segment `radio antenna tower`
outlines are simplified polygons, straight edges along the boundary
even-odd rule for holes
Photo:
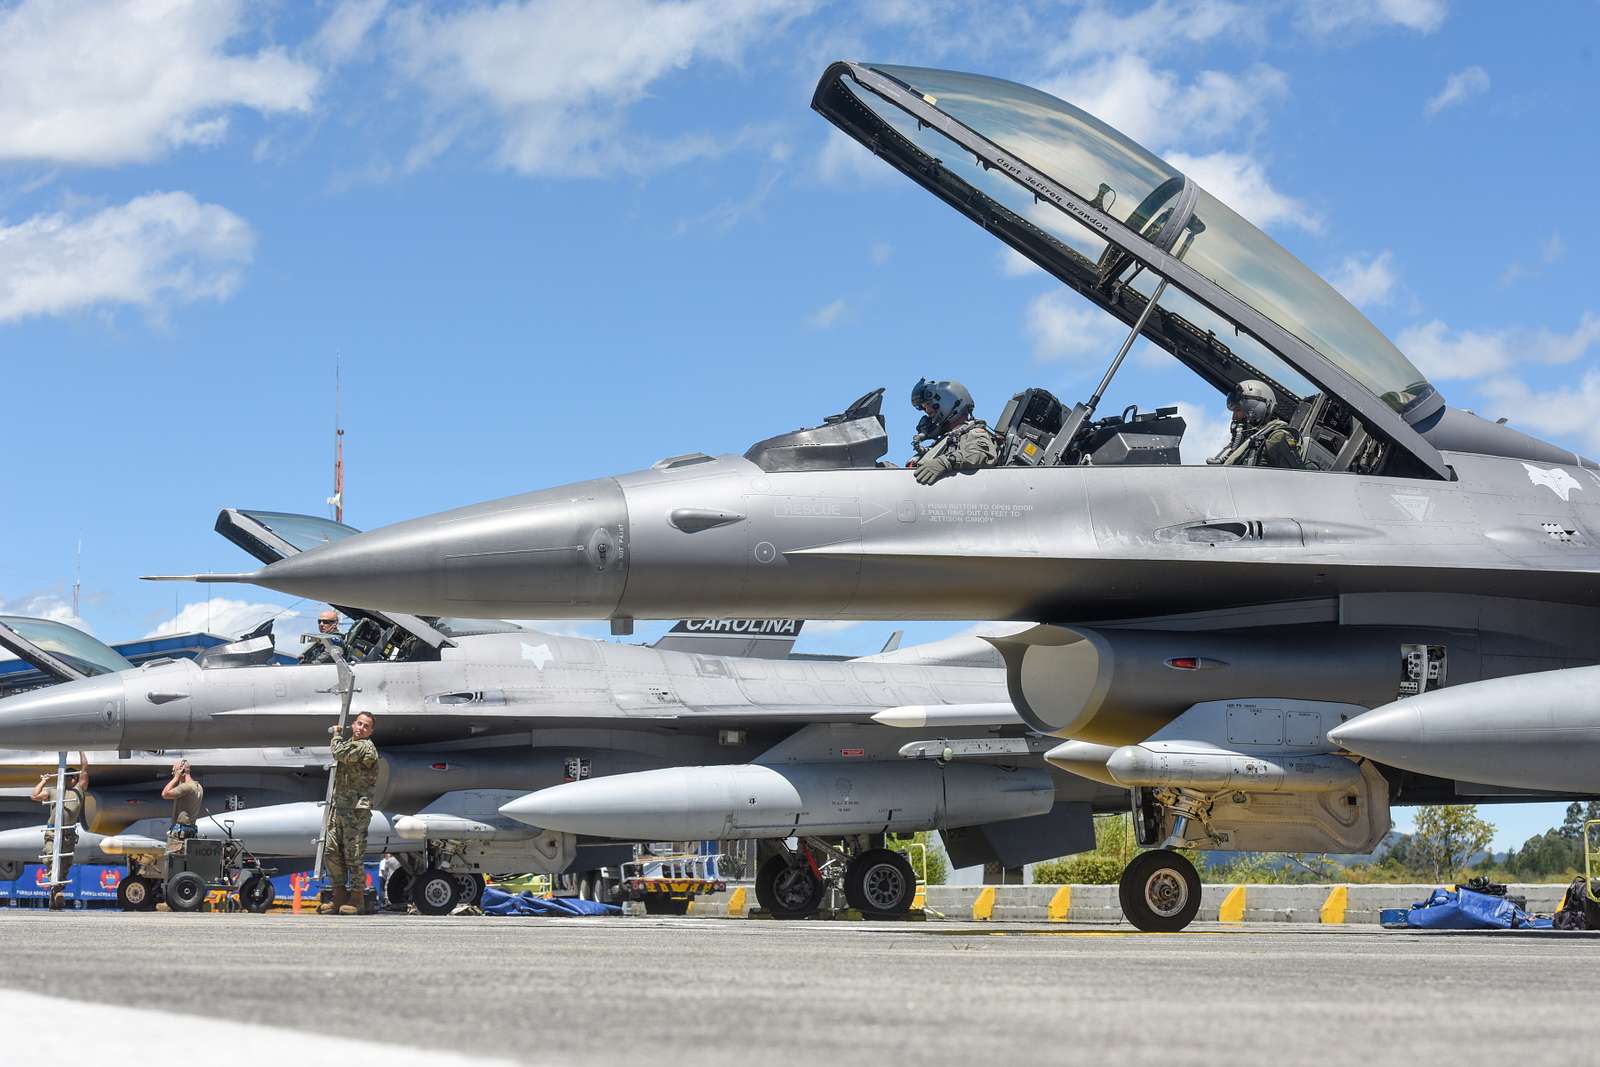
[[[340,359],[336,354],[335,398],[334,494],[325,501],[331,506],[334,520],[342,523],[344,503],[344,472],[342,448],[344,432],[342,427],[341,404],[341,370]]]

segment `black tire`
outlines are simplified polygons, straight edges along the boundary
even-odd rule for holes
[[[675,899],[661,893],[651,893],[644,896],[644,906],[645,912],[650,915],[677,916],[685,916],[688,912],[690,899]]]
[[[258,914],[266,912],[272,905],[275,899],[275,887],[270,877],[264,874],[257,873],[248,876],[241,882],[238,893],[239,902],[246,910]]]
[[[1192,922],[1199,909],[1201,897],[1201,879],[1192,863],[1174,850],[1159,849],[1137,855],[1125,869],[1119,882],[1119,898],[1124,915],[1133,926],[1146,932],[1174,932],[1182,930]]]
[[[174,875],[166,882],[164,896],[169,908],[174,911],[191,912],[198,911],[207,896],[207,885],[198,873],[191,871],[181,871]]]
[[[768,858],[759,869],[755,885],[758,903],[765,912],[777,919],[803,919],[815,914],[820,909],[826,886],[803,860],[793,865],[786,856],[776,855]]]
[[[412,893],[415,881],[411,872],[403,868],[398,868],[390,873],[383,885],[382,895],[384,906],[389,910],[404,911],[412,900]]]
[[[117,887],[117,900],[122,911],[145,911],[154,910],[156,903],[156,885],[155,881],[135,876],[125,876]]]
[[[486,878],[482,873],[456,874],[460,890],[458,903],[464,903],[476,907],[481,904],[486,886]]]
[[[902,854],[888,849],[870,849],[854,857],[846,868],[844,891],[848,905],[869,918],[894,918],[908,913],[915,898],[917,882],[911,864]]]
[[[447,915],[460,903],[461,885],[454,874],[437,868],[430,868],[417,877],[412,887],[412,901],[420,913],[426,915]]]

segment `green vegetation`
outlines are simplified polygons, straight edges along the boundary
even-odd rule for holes
[[[917,875],[923,875],[923,850],[926,849],[926,885],[945,885],[948,873],[948,860],[936,835],[925,831],[909,835],[889,836],[886,843],[888,848],[905,854]]]
[[[1032,882],[1036,884],[1116,884],[1127,861],[1137,852],[1133,839],[1131,815],[1099,815],[1095,819],[1096,848],[1092,851],[1038,863],[1032,869]]]

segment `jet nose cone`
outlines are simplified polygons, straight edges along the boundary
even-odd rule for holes
[[[118,673],[69,682],[0,699],[0,747],[50,749],[114,749],[121,748],[125,705],[124,680]]]
[[[1413,698],[1366,712],[1328,731],[1328,740],[1348,751],[1385,763],[1396,763],[1424,744],[1422,715]]]
[[[1112,755],[1117,751],[1116,747],[1081,741],[1068,741],[1051,749],[1043,755],[1049,764],[1069,773],[1111,786],[1120,785],[1109,772],[1107,764]]]
[[[0,862],[29,862],[37,860],[41,853],[44,836],[44,827],[39,825],[24,827],[19,827],[0,831]]]
[[[607,478],[516,496],[441,513],[358,534],[273,564],[250,579],[268,588],[324,602],[419,614],[479,617],[604,618],[612,614],[621,597],[626,571],[628,520],[625,498],[617,481]]]

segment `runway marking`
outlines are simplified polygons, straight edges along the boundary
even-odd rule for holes
[[[251,1058],[293,1064],[297,1067],[341,1067],[364,1062],[393,1067],[512,1067],[512,1061],[286,1029],[272,1026],[47,996],[0,988],[0,1018],[28,1023],[7,1028],[2,1063],[45,1063],[59,1057],[63,1049],[70,1049],[72,1060],[109,1063],[126,1059],[129,1042],[176,1040],[188,1049],[249,1050]]]

